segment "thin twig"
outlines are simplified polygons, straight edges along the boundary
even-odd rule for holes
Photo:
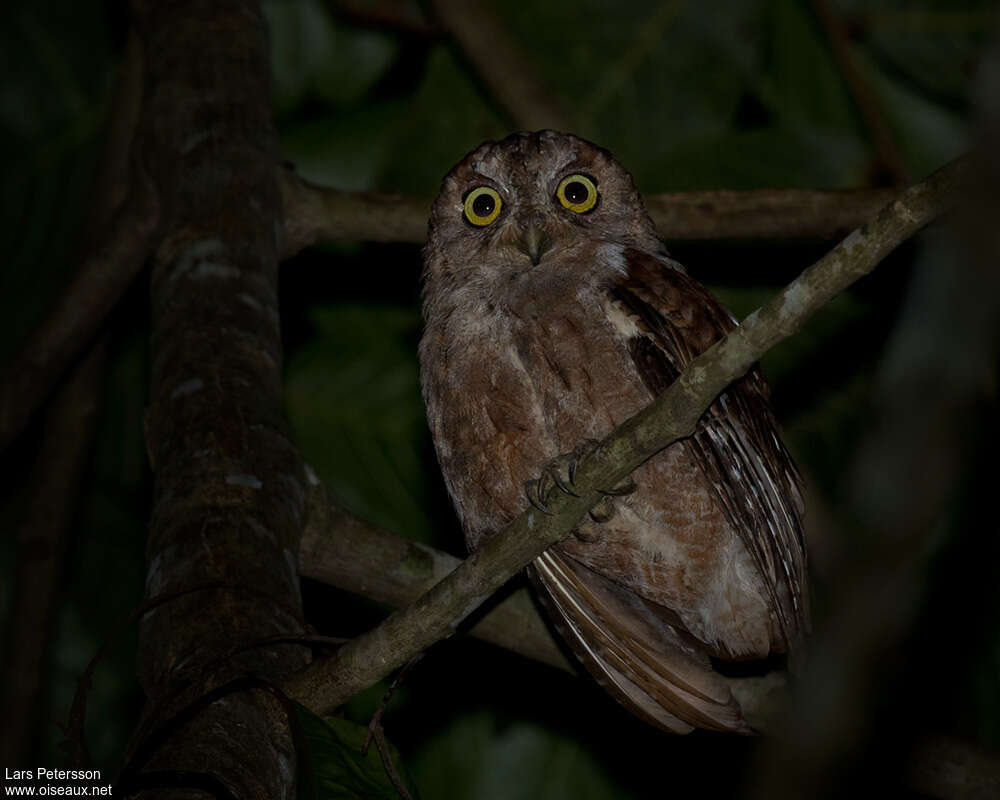
[[[387,774],[397,791],[404,800],[412,800],[412,796],[409,792],[397,770],[381,722],[382,718],[392,696],[396,690],[402,683],[408,673],[422,659],[422,654],[418,654],[400,669],[381,698],[380,702],[369,723],[369,734],[362,748],[362,755],[366,755],[371,742],[374,740],[382,762]]]
[[[362,755],[366,755],[374,734],[375,729],[381,729],[381,720],[393,695],[411,669],[422,659],[423,654],[418,654],[400,669],[391,681],[389,686],[383,694],[369,724],[369,735],[362,747]]]
[[[966,163],[955,162],[904,193],[807,270],[766,305],[749,316],[736,330],[696,359],[656,401],[608,436],[579,468],[576,481],[581,497],[562,495],[553,499],[549,516],[531,508],[523,512],[454,571],[408,607],[396,612],[373,630],[351,641],[331,657],[314,662],[287,681],[284,687],[288,695],[323,715],[439,640],[452,635],[457,625],[504,583],[547,548],[561,539],[602,496],[598,488],[617,485],[647,458],[678,439],[691,434],[705,409],[730,382],[740,377],[775,344],[791,335],[816,311],[855,280],[871,271],[889,252],[956,202]]]
[[[377,724],[373,732],[373,737],[384,767],[390,780],[403,800],[413,800],[412,796],[405,785],[396,767],[391,754],[388,743],[381,725]]]

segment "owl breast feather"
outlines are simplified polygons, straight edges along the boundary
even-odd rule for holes
[[[424,380],[431,428],[443,471],[471,549],[528,506],[523,484],[539,475],[552,460],[587,439],[600,439],[650,402],[654,395],[634,363],[635,342],[641,338],[640,321],[610,293],[572,290],[532,314],[455,312],[444,325],[428,326],[423,355]],[[636,472],[637,492],[618,502],[617,514],[604,524],[586,521],[586,535],[565,540],[559,549],[577,562],[673,612],[712,653],[730,657],[762,656],[780,647],[781,636],[770,613],[765,590],[752,559],[731,524],[710,483],[685,445],[678,445],[660,454]]]

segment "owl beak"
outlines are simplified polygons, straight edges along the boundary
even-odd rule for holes
[[[551,241],[539,225],[535,224],[530,224],[522,231],[520,242],[519,249],[529,257],[533,266],[537,266],[540,262],[542,257],[551,247]]]

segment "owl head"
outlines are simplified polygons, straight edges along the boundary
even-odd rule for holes
[[[629,174],[606,150],[574,136],[547,130],[514,134],[501,141],[484,143],[466,156],[446,176],[432,208],[425,260],[425,281],[475,293],[488,305],[547,294],[547,288],[605,282],[623,271],[622,250],[628,246],[652,253],[663,249]]]

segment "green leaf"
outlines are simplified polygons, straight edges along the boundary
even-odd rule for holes
[[[367,727],[342,719],[334,718],[321,719],[303,706],[294,703],[302,735],[299,746],[298,800],[399,800],[399,793],[386,772],[377,748],[373,742],[364,755],[362,751],[368,735]],[[407,789],[415,799],[418,793],[402,762],[398,752],[391,743],[387,743],[393,765]]]
[[[425,459],[429,451],[429,439],[419,385],[416,350],[420,327],[419,311],[411,307],[341,303],[314,310],[311,315],[317,337],[291,357],[286,376],[286,406],[294,436],[306,458],[326,484],[335,500],[363,518],[417,540],[432,541],[433,527],[427,515],[429,480]]]

